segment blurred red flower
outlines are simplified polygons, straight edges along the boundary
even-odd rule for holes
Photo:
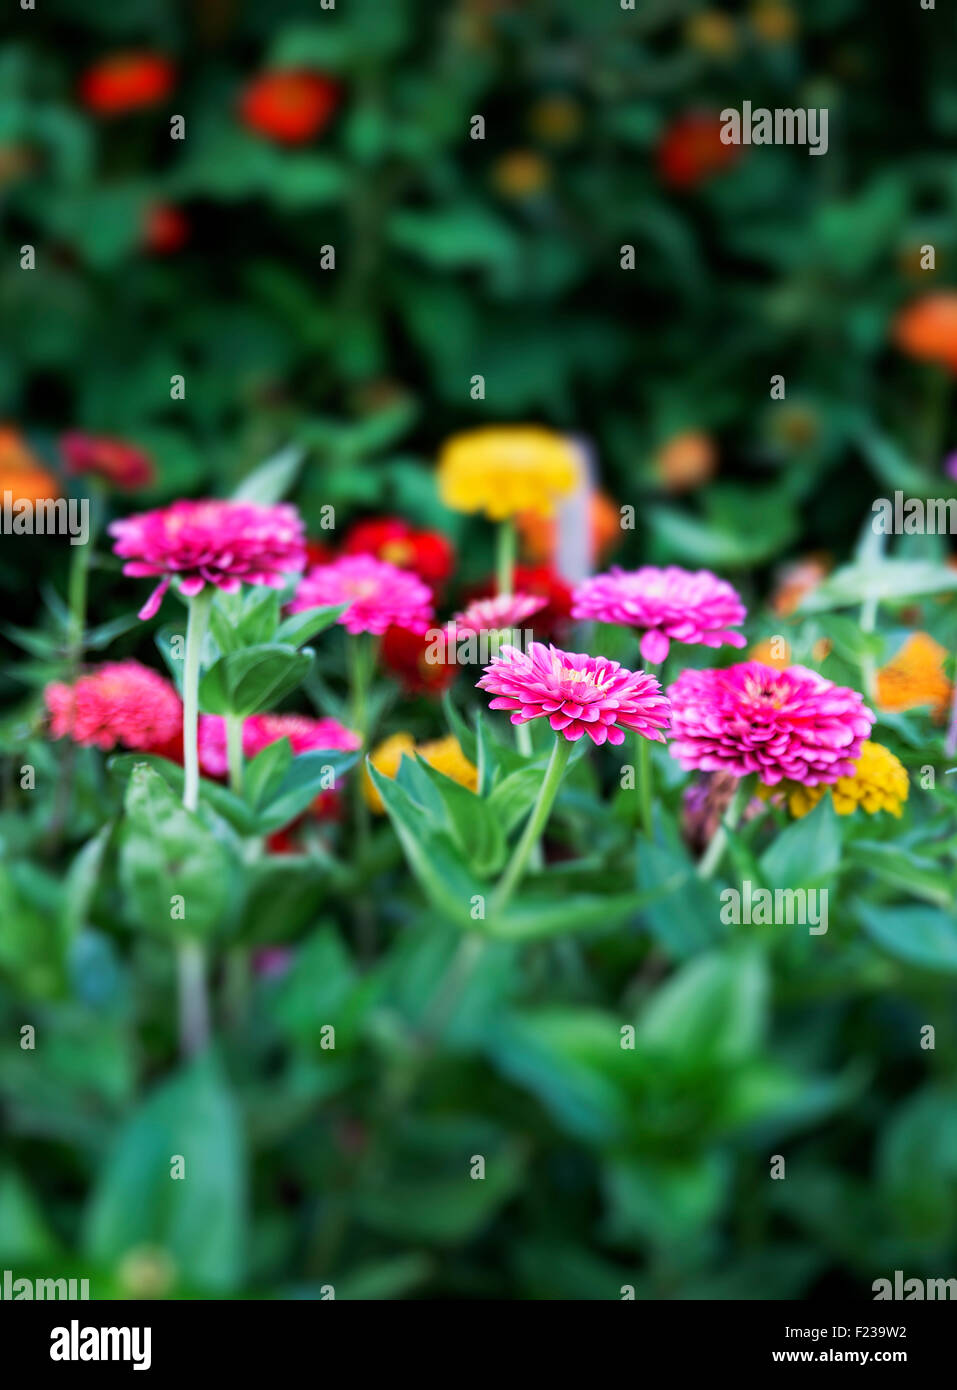
[[[427,634],[418,634],[393,626],[387,629],[383,637],[380,650],[382,661],[389,670],[400,679],[407,692],[421,694],[429,693],[440,694],[454,682],[458,668],[454,662],[448,663],[428,660],[427,655],[432,641]]]
[[[143,244],[147,251],[159,255],[169,255],[179,251],[186,243],[189,237],[190,228],[188,220],[179,208],[168,204],[155,204],[147,209],[143,234]]]
[[[260,134],[282,143],[297,144],[308,141],[327,125],[339,101],[339,85],[330,79],[310,71],[288,70],[263,74],[253,79],[243,91],[240,102],[240,116],[245,125]]]
[[[718,116],[710,113],[690,112],[674,120],[663,135],[657,150],[658,171],[664,182],[674,188],[683,189],[693,188],[710,175],[725,168],[736,160],[739,150],[736,145],[723,143],[721,139],[722,122]]]
[[[455,552],[447,538],[437,531],[417,530],[400,517],[386,517],[360,521],[347,532],[342,549],[345,554],[368,554],[414,572],[427,583],[434,586],[448,577],[454,565]]]
[[[106,436],[94,436],[72,430],[61,437],[60,446],[68,473],[74,475],[89,473],[99,476],[122,490],[134,490],[149,486],[153,482],[155,474],[151,459],[142,451],[124,441]]]
[[[539,639],[550,636],[571,617],[572,588],[549,565],[516,565],[513,578],[513,591],[525,595],[534,595],[546,598],[546,606],[534,614],[529,621]],[[496,582],[491,576],[485,583],[477,588],[470,596],[476,598],[491,596],[496,593]]]
[[[156,104],[169,94],[174,84],[175,70],[170,61],[161,55],[147,52],[121,52],[100,60],[84,73],[79,84],[80,100],[91,110],[101,115],[116,115]]]

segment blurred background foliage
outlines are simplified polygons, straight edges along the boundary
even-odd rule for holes
[[[53,470],[63,430],[120,436],[150,454],[157,475],[135,506],[232,489],[253,466],[293,440],[305,452],[295,497],[314,535],[329,503],[340,527],[369,513],[395,512],[455,539],[465,588],[490,570],[487,529],[441,508],[432,481],[436,448],[451,431],[489,421],[539,419],[588,441],[604,491],[637,509],[638,527],[617,559],[714,565],[759,600],[783,560],[824,553],[827,565],[848,560],[875,496],[957,493],[942,464],[954,438],[949,374],[897,351],[891,325],[902,304],[954,279],[957,266],[957,37],[945,5],[766,0],[735,6],[640,0],[634,12],[591,0],[281,0],[40,1],[35,13],[8,6],[0,65],[1,315],[0,412]],[[918,902],[892,911],[879,898],[833,924],[833,955],[794,940],[772,958],[761,935],[732,950],[705,889],[649,911],[646,928],[488,950],[458,1006],[433,1034],[420,1028],[457,943],[403,880],[394,845],[383,849],[390,951],[363,970],[346,947],[334,891],[293,861],[261,864],[242,911],[247,945],[297,944],[292,967],[258,977],[243,1027],[230,1026],[228,987],[217,1055],[176,1072],[168,1024],[171,966],[161,942],[115,928],[116,869],[103,852],[119,802],[94,753],[77,750],[71,824],[51,857],[47,826],[58,810],[41,791],[28,817],[4,804],[0,1102],[7,1161],[0,1175],[0,1261],[20,1271],[94,1273],[94,1292],[312,1296],[332,1281],[338,1297],[613,1297],[628,1283],[643,1297],[769,1298],[865,1290],[876,1276],[954,1274],[957,1191],[952,798],[920,828],[952,857],[890,857],[886,881]],[[748,99],[756,105],[829,108],[827,157],[784,146],[729,150],[716,139],[717,112]],[[0,551],[6,621],[30,625],[45,585],[62,592],[69,553],[36,539]],[[264,74],[293,70],[321,76],[312,133],[291,137],[285,96],[250,105],[249,86]],[[827,605],[800,633],[802,659],[826,635],[836,676],[855,677],[862,635]],[[564,800],[569,833],[597,852],[613,832],[584,770]],[[103,556],[90,578],[95,619],[122,618],[135,600]],[[918,620],[954,650],[954,611],[933,601],[894,617],[891,646]],[[912,765],[940,759],[939,732],[896,716]],[[790,848],[802,865],[835,833],[820,811]],[[947,541],[927,536],[900,544],[905,558],[941,563]],[[880,855],[863,828],[844,890]],[[683,852],[674,844],[640,869],[657,883]],[[40,786],[54,781],[55,749],[33,742]],[[170,1197],[169,1158],[188,1152],[188,1179]],[[96,67],[114,53],[140,55],[109,80]],[[768,1154],[788,1154],[788,1181],[768,1181]],[[471,1154],[487,1156],[485,1182],[462,1179]],[[782,630],[781,608],[757,619],[754,636]],[[33,1053],[15,1045],[27,1019],[43,1041]],[[635,1022],[636,1052],[621,1051],[614,1029]],[[432,708],[409,716],[423,732],[443,730]],[[919,1028],[934,1018],[937,1051],[919,1051]],[[336,1052],[322,1050],[321,1026],[336,1018]],[[220,860],[192,865],[198,879],[228,872]],[[8,670],[3,692],[16,704],[24,687]],[[35,246],[36,270],[20,269],[22,246]],[[774,374],[787,381],[784,401],[769,398]]]

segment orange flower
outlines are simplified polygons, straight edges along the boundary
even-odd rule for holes
[[[19,432],[11,426],[0,426],[0,494],[9,490],[14,500],[25,499],[34,502],[41,499],[58,498],[62,490],[54,476],[45,469],[29,450]]]
[[[553,94],[542,98],[534,105],[529,114],[529,128],[538,139],[554,144],[564,144],[570,142],[580,133],[583,122],[583,113],[580,104],[572,97],[559,94]]]
[[[173,87],[175,71],[170,61],[161,55],[145,52],[124,52],[107,57],[87,70],[80,82],[80,98],[87,107],[101,115],[115,115],[156,104],[169,94]]]
[[[308,71],[287,70],[263,74],[252,81],[244,90],[240,104],[241,119],[251,130],[284,144],[299,144],[308,141],[327,125],[338,103],[339,85],[327,77]]]
[[[950,290],[929,294],[914,301],[899,313],[893,325],[893,339],[899,349],[918,360],[938,362],[957,373],[957,291]]]
[[[556,556],[557,530],[554,518],[543,516],[535,512],[522,512],[517,515],[516,521],[523,552],[530,565],[551,564]],[[597,562],[603,560],[615,547],[621,539],[621,518],[617,504],[604,493],[596,492],[591,495],[589,506],[593,558]]]
[[[894,713],[928,705],[935,720],[943,719],[949,706],[952,686],[942,670],[948,654],[946,649],[924,632],[916,632],[911,634],[896,655],[876,673],[876,702],[883,709]]]
[[[504,197],[515,198],[529,197],[542,192],[550,183],[550,169],[547,161],[534,151],[514,150],[501,156],[493,166],[492,179],[497,192]]]
[[[811,554],[785,566],[779,573],[778,580],[770,601],[773,611],[781,616],[787,616],[795,611],[804,597],[824,579],[830,567],[829,558],[822,554]]]
[[[717,467],[717,452],[713,441],[706,433],[696,430],[685,430],[667,440],[659,450],[654,461],[654,466],[658,479],[666,490],[674,492],[688,491],[700,486],[712,479]]]
[[[790,646],[782,637],[765,639],[754,645],[748,652],[748,659],[758,661],[777,670],[786,670],[792,663],[792,659]]]

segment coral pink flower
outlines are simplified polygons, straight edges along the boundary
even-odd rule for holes
[[[61,436],[60,443],[68,474],[91,473],[100,476],[120,488],[130,490],[149,486],[155,477],[151,460],[144,452],[121,440],[103,436],[93,436],[77,431],[71,431]]]
[[[426,631],[433,614],[431,590],[413,573],[369,555],[345,555],[328,564],[311,568],[302,578],[289,608],[291,613],[315,607],[350,604],[337,620],[353,635],[365,632],[381,635],[391,624],[418,633]]]
[[[585,654],[571,653],[532,641],[526,653],[505,644],[476,685],[496,696],[489,708],[512,710],[511,723],[522,724],[541,717],[548,718],[551,728],[573,742],[587,733],[595,744],[622,744],[627,728],[655,741],[665,742],[661,730],[669,724],[669,705],[656,678],[644,672],[629,672],[616,662]]]
[[[852,776],[864,740],[868,737],[875,719],[858,692],[834,684],[807,668],[793,665],[782,672],[753,660],[721,670],[684,670],[670,689],[674,738],[670,751],[686,769],[729,772],[740,778],[755,771],[763,784],[773,785],[785,778],[807,785],[829,784],[844,776]]]
[[[546,607],[548,600],[542,595],[512,594],[472,601],[464,611],[455,615],[452,621],[458,631],[475,632],[510,629],[518,626],[530,616]]]
[[[243,582],[281,588],[290,572],[300,571],[305,564],[304,527],[296,509],[288,504],[266,505],[218,500],[180,500],[168,507],[139,514],[113,522],[108,530],[117,538],[113,551],[127,561],[122,572],[133,577],[163,577],[139,615],[143,620],[154,616],[173,577],[179,577],[181,594],[191,598],[210,584],[228,593],[236,593]]]
[[[288,738],[294,755],[317,750],[354,751],[362,745],[360,737],[333,718],[315,719],[295,713],[267,713],[246,718],[243,725],[243,755],[250,760],[265,748],[283,738]],[[218,716],[202,716],[199,722],[199,761],[204,772],[211,776],[224,776],[228,770],[225,720]]]
[[[692,572],[673,566],[658,568],[647,566],[631,572],[615,567],[608,572],[584,580],[574,589],[572,617],[645,629],[640,648],[645,661],[660,663],[667,656],[671,640],[714,647],[725,643],[737,647],[745,646],[745,637],[728,629],[744,621],[746,611],[733,587],[707,570]]]
[[[79,678],[71,685],[60,682],[50,683],[43,693],[50,716],[50,731],[53,738],[69,737],[78,744],[109,750],[118,744],[134,750],[154,750],[174,740],[181,726],[182,710],[180,699],[171,683],[154,671],[133,660],[107,664]]]

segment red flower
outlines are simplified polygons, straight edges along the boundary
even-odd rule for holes
[[[402,518],[375,518],[359,522],[349,530],[343,544],[343,552],[347,554],[369,554],[415,573],[432,587],[449,577],[455,561],[454,549],[446,537],[437,531],[417,530]]]
[[[385,631],[380,648],[382,661],[400,680],[408,693],[428,693],[439,694],[450,686],[455,679],[458,669],[455,663],[427,660],[427,654],[433,643],[427,634],[417,634],[392,625]],[[453,645],[450,649],[453,655],[455,650]]]
[[[327,125],[339,101],[339,85],[332,80],[308,71],[288,70],[264,74],[252,80],[242,94],[240,105],[241,120],[251,129],[271,139],[288,144],[298,144],[308,141]]]
[[[80,99],[88,108],[101,115],[115,115],[156,104],[169,94],[173,87],[175,72],[172,64],[163,56],[146,52],[123,52],[104,58],[86,71],[80,81]]]
[[[723,143],[721,139],[722,122],[718,116],[707,113],[691,112],[676,119],[668,128],[659,144],[657,153],[658,171],[664,182],[677,189],[691,189],[710,175],[723,169],[736,160],[739,151],[737,146]]]
[[[325,565],[331,562],[335,556],[333,550],[323,542],[307,540],[305,546],[308,564],[310,567],[316,565]]]
[[[94,436],[72,430],[61,437],[60,444],[68,473],[74,475],[89,473],[99,476],[123,490],[134,490],[149,486],[154,480],[153,463],[147,454],[122,440],[104,436]]]
[[[549,565],[532,566],[518,565],[514,569],[513,590],[524,595],[543,596],[547,601],[546,606],[534,614],[530,622],[537,636],[549,636],[569,619],[571,613],[572,589]],[[477,598],[493,595],[497,592],[495,579],[491,578],[471,596]]]
[[[159,255],[173,254],[183,248],[189,237],[189,223],[180,209],[168,204],[155,204],[147,210],[142,243],[149,252]]]

